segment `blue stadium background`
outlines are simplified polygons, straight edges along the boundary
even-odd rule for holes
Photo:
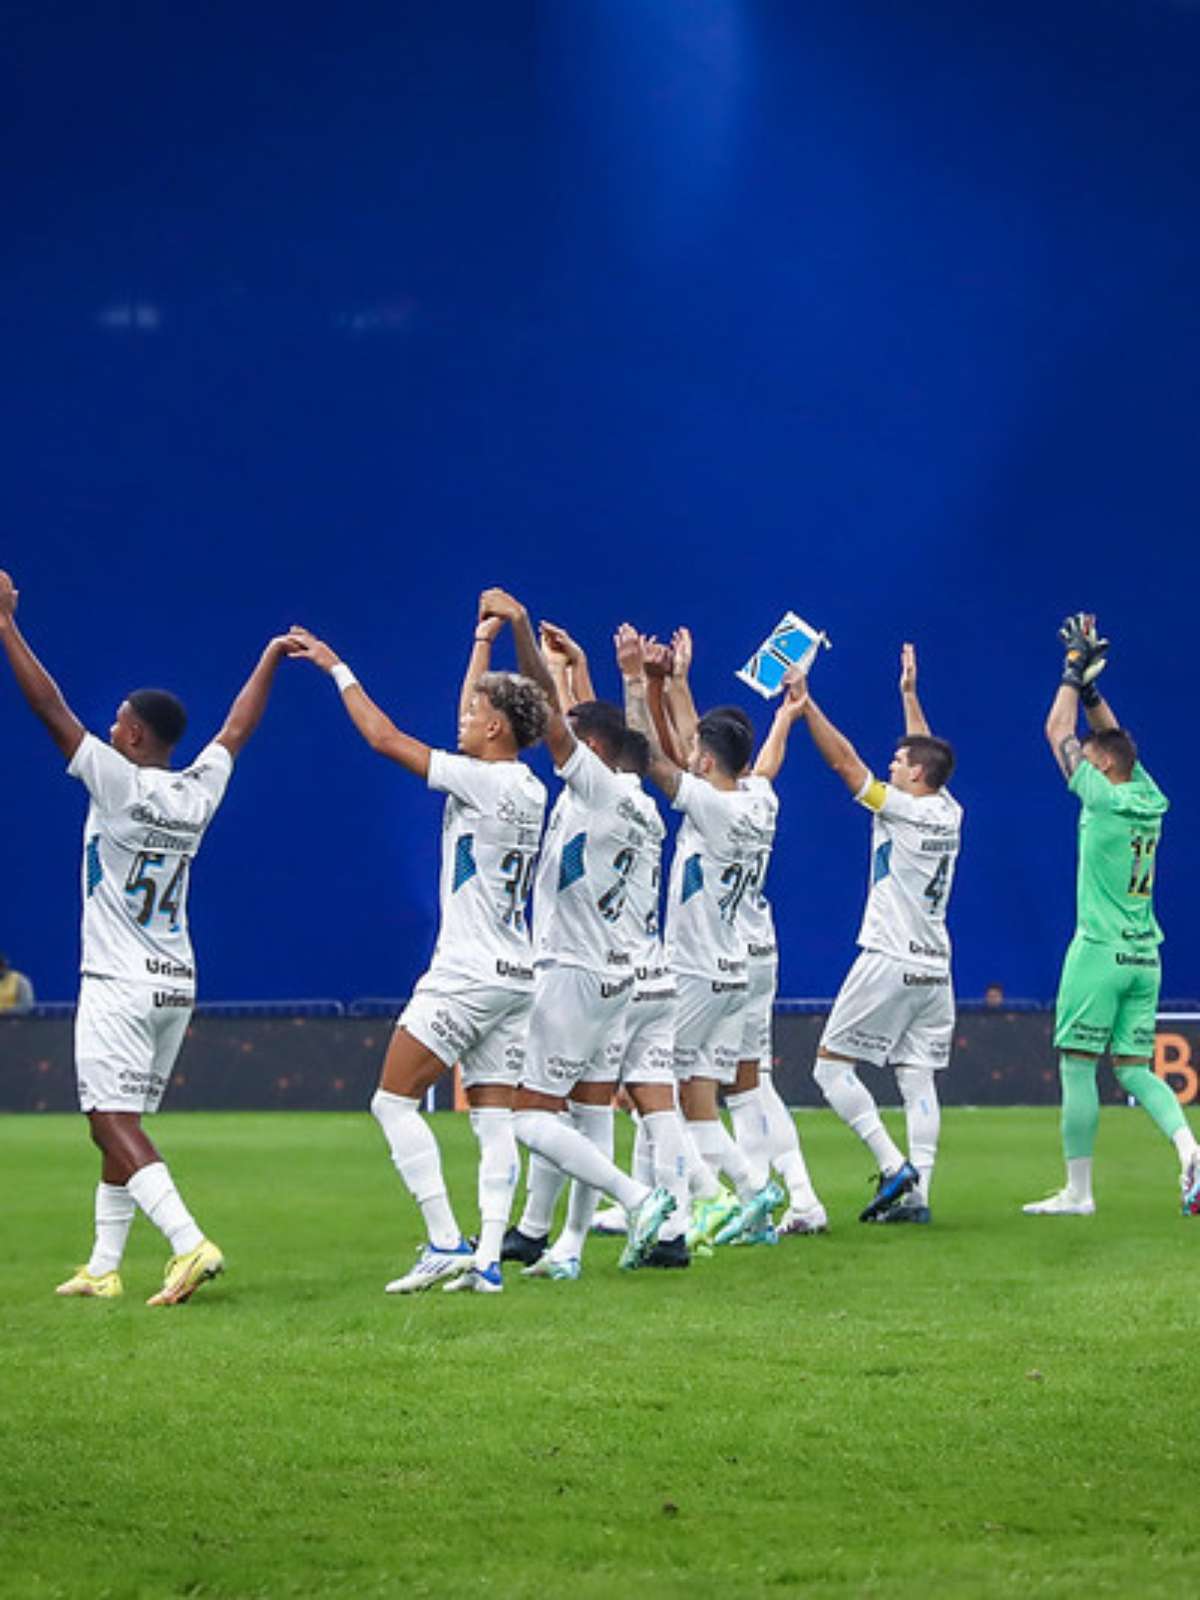
[[[1198,774],[1192,715],[1200,260],[1200,8],[1165,0],[889,4],[882,0],[460,0],[460,4],[208,5],[185,18],[156,3],[102,8],[14,0],[7,8],[6,245],[0,270],[5,456],[0,562],[18,578],[25,630],[85,720],[102,732],[127,688],[161,681],[190,703],[196,742],[212,731],[267,634],[299,618],[333,640],[401,725],[435,742],[453,741],[456,690],[479,586],[500,581],[583,637],[611,691],[608,636],[624,616],[660,633],[686,621],[697,634],[699,698],[751,700],[730,673],[791,605],[830,630],[818,696],[871,760],[885,762],[897,724],[895,653],[914,637],[931,720],[957,743],[968,833],[953,913],[960,989],[1047,996],[1072,919],[1074,811],[1041,741],[1063,612],[1093,606],[1116,641],[1106,687],[1175,805],[1159,872],[1168,992],[1200,991],[1194,811]],[[427,956],[434,924],[439,802],[356,741],[327,682],[289,668],[199,861],[191,911],[207,998],[404,993]],[[3,947],[49,999],[73,991],[81,799],[3,673]],[[781,784],[786,807],[773,878],[787,995],[831,994],[848,960],[866,876],[865,823],[801,738]]]

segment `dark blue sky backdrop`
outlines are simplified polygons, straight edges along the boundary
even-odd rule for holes
[[[123,692],[146,681],[176,688],[192,708],[194,747],[212,731],[266,636],[297,618],[331,639],[403,728],[448,744],[478,587],[498,581],[583,637],[611,693],[610,632],[623,617],[661,633],[684,621],[696,631],[698,698],[758,705],[730,675],[787,606],[827,628],[836,643],[814,679],[823,706],[881,768],[899,727],[894,665],[901,640],[917,640],[929,716],[958,746],[967,838],[951,917],[962,993],[1000,978],[1014,995],[1048,996],[1072,921],[1075,812],[1041,739],[1064,611],[1092,606],[1115,641],[1105,685],[1173,803],[1159,869],[1168,992],[1200,992],[1192,682],[1200,306],[1200,7],[1160,0],[1041,1],[520,0],[292,7],[26,4],[6,7],[5,246],[0,264],[4,446],[0,558],[22,587],[22,623],[81,717],[103,732]],[[197,865],[191,911],[206,998],[402,993],[425,964],[435,925],[439,802],[358,742],[326,681],[288,668]],[[4,844],[0,944],[50,998],[73,991],[82,797],[2,674]],[[831,994],[849,961],[866,878],[867,826],[800,733],[780,786],[785,806],[773,876],[786,994]]]

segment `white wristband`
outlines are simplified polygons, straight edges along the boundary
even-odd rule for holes
[[[339,662],[330,670],[330,675],[337,688],[343,693],[350,688],[357,685],[358,681],[352,670],[343,662]]]

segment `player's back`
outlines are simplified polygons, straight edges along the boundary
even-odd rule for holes
[[[1153,886],[1163,818],[1170,802],[1139,762],[1126,782],[1114,784],[1085,759],[1071,777],[1070,788],[1081,801],[1077,887],[1077,928],[1083,937],[1100,942],[1121,942],[1137,945],[1157,945],[1163,937],[1153,911]]]
[[[961,842],[962,807],[946,789],[918,796],[877,781],[862,797],[862,803],[873,812],[870,875],[867,901],[858,941],[862,948],[877,951],[919,966],[944,969],[950,962],[950,942],[945,919]]]
[[[753,789],[722,790],[690,774],[683,775],[673,804],[685,814],[675,845],[668,895],[666,941],[668,961],[674,971],[715,979],[745,975],[746,941],[738,919],[743,899],[752,890],[762,851],[769,850],[774,837],[775,809]]]

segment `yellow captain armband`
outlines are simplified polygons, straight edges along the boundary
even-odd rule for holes
[[[882,808],[886,799],[887,785],[882,781],[875,778],[869,771],[867,776],[862,786],[854,797],[855,801],[873,812],[879,812]]]

